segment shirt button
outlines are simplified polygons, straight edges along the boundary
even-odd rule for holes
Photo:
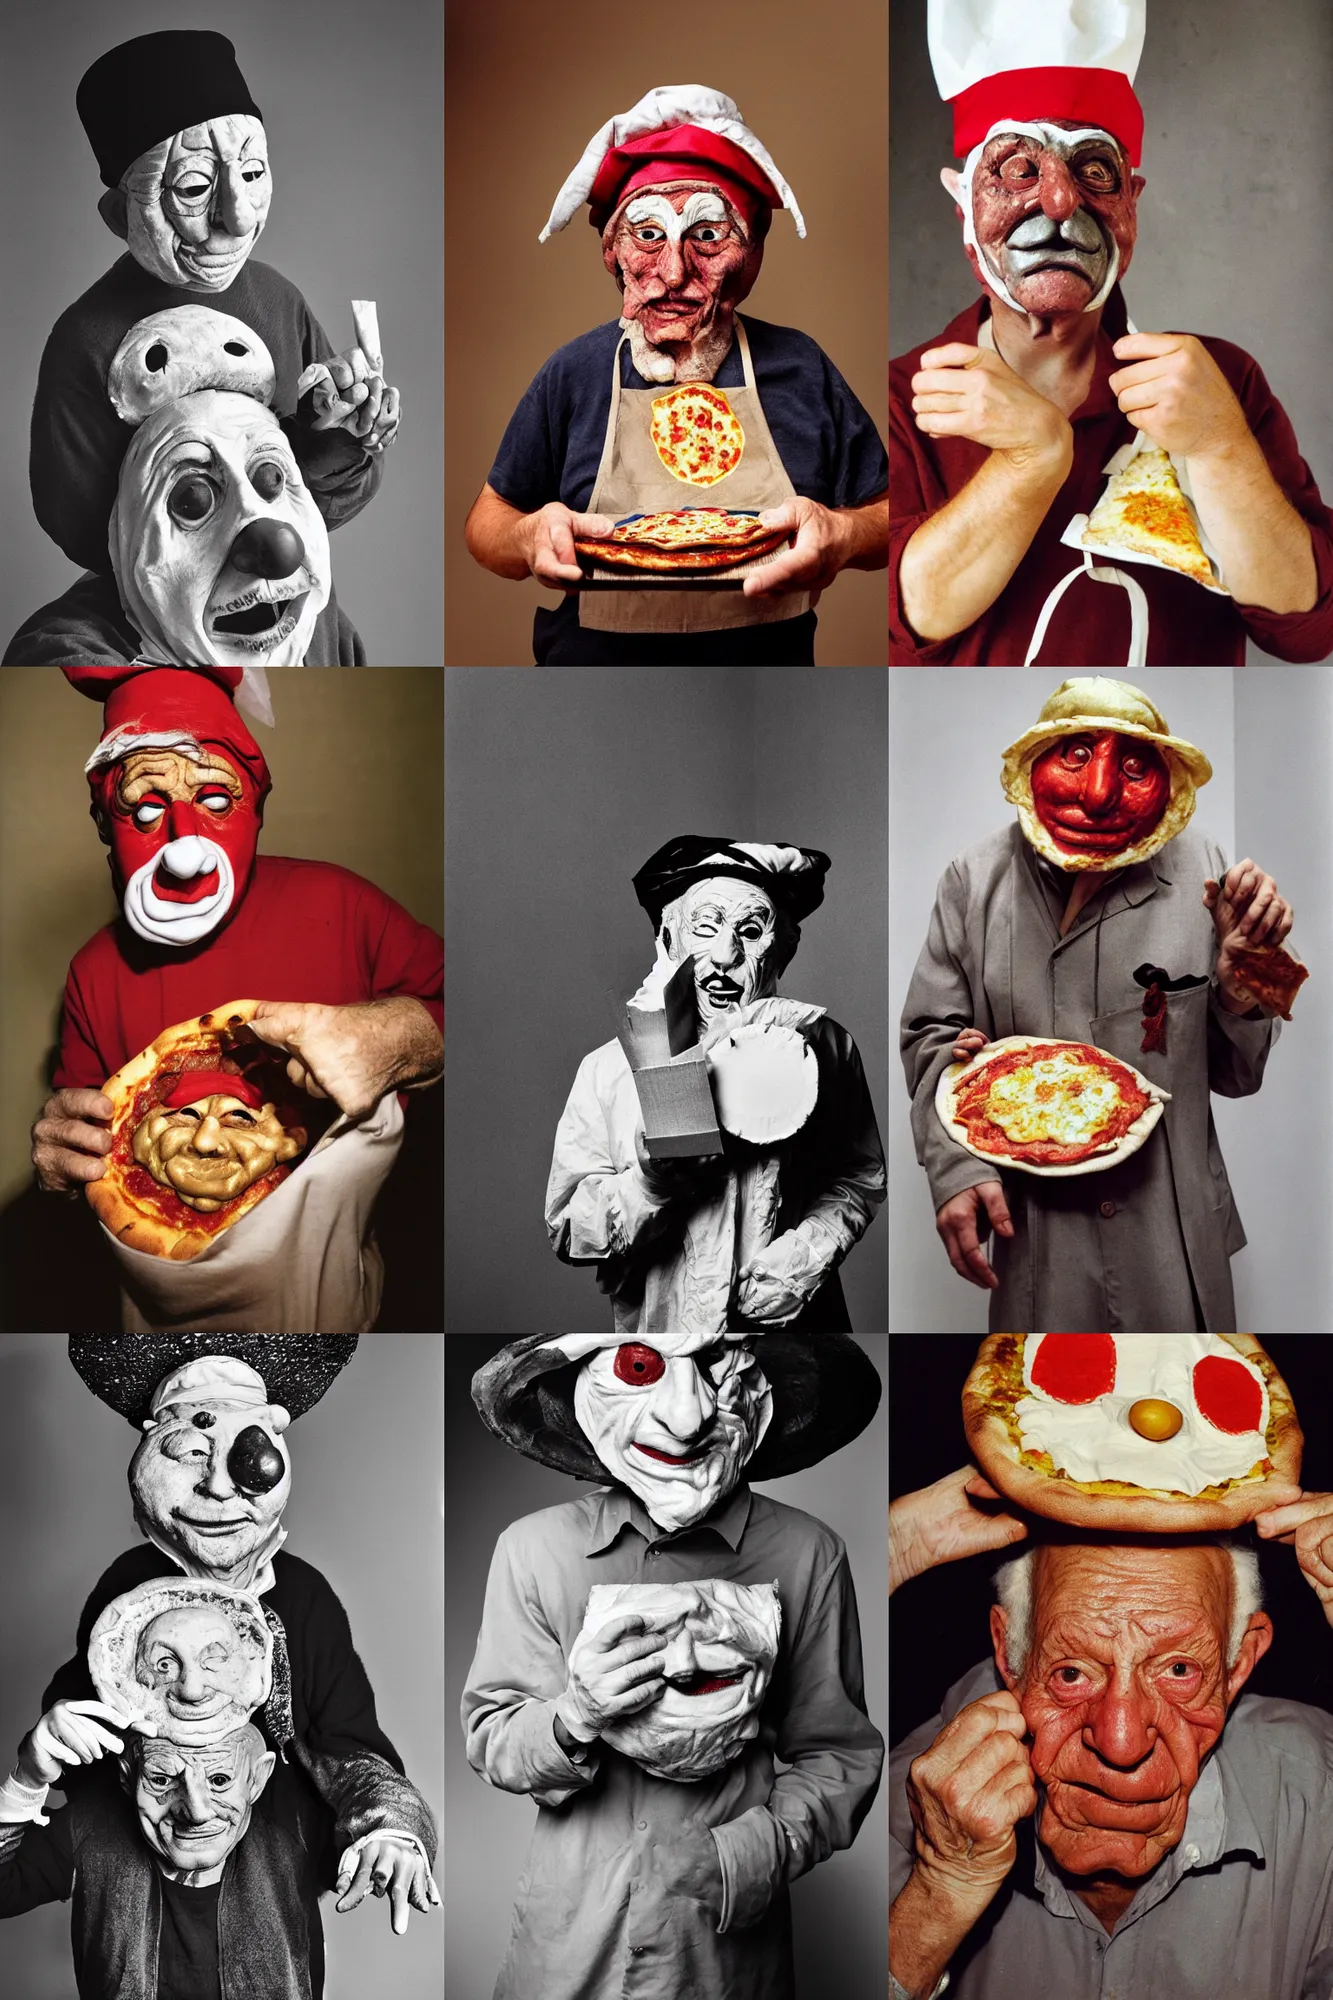
[[[647,1830],[647,1822],[640,1819],[637,1824],[639,1830]]]
[[[1110,1200],[1105,1200],[1100,1205],[1100,1214],[1105,1218],[1110,1218],[1114,1216],[1116,1212],[1116,1204]]]
[[[631,1947],[631,1955],[636,1956],[644,1955],[647,1948],[642,1946]]]

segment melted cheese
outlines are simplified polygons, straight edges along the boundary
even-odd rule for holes
[[[1087,1143],[1114,1114],[1119,1099],[1115,1083],[1102,1072],[1084,1068],[1078,1059],[1062,1055],[1018,1067],[996,1080],[989,1094],[988,1114],[1014,1144],[1048,1141],[1073,1145]]]

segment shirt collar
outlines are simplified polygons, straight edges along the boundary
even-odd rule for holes
[[[1118,283],[1112,289],[1103,307],[1097,338],[1094,371],[1087,397],[1069,419],[1075,424],[1120,414],[1117,398],[1109,389],[1109,376],[1121,366],[1113,351],[1113,344],[1126,333],[1128,314]],[[982,344],[981,328],[992,317],[989,297],[983,294],[952,323],[935,346],[955,339],[978,345]],[[988,335],[985,344],[990,344],[994,335]]]
[[[748,1522],[751,1500],[750,1488],[742,1483],[703,1520],[684,1530],[668,1531],[655,1524],[637,1497],[624,1488],[612,1487],[599,1489],[590,1496],[594,1508],[585,1548],[585,1554],[594,1555],[611,1547],[624,1529],[633,1528],[649,1546],[661,1546],[707,1530],[715,1532],[736,1553]]]

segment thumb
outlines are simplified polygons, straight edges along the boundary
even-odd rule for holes
[[[789,498],[775,506],[761,510],[758,517],[761,524],[768,527],[790,527],[796,525],[798,512],[795,499]]]
[[[978,1191],[992,1225],[998,1234],[1013,1237],[1013,1224],[1000,1183],[981,1183]]]
[[[615,526],[615,518],[601,513],[571,513],[570,524],[574,533],[587,536],[605,537],[611,534]]]
[[[259,1003],[249,1025],[252,1031],[259,1039],[276,1046],[282,1045],[299,1026],[300,1009],[291,1003],[270,1002],[264,1001]]]

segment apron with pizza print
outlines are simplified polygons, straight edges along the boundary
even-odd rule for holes
[[[404,1119],[397,1094],[390,1091],[367,1117],[354,1123],[341,1115],[292,1173],[269,1195],[192,1260],[178,1263],[127,1247],[99,1224],[117,1262],[122,1288],[122,1330],[133,1334],[176,1331],[334,1334],[371,1331],[378,1314],[383,1284],[383,1261],[369,1226],[372,1206],[401,1148]]]
[[[743,386],[723,390],[708,384],[712,396],[724,399],[743,432],[743,448],[737,466],[718,480],[693,482],[670,470],[658,452],[652,432],[654,401],[672,393],[659,384],[644,390],[622,388],[620,356],[628,336],[623,334],[613,357],[611,405],[600,463],[588,510],[618,519],[630,514],[669,511],[692,505],[748,510],[774,508],[795,494],[762,411],[745,326],[737,317],[736,334],[744,376]],[[740,590],[658,590],[583,591],[579,599],[580,625],[596,630],[639,633],[682,633],[748,626],[797,618],[809,608],[808,591],[748,597]]]

